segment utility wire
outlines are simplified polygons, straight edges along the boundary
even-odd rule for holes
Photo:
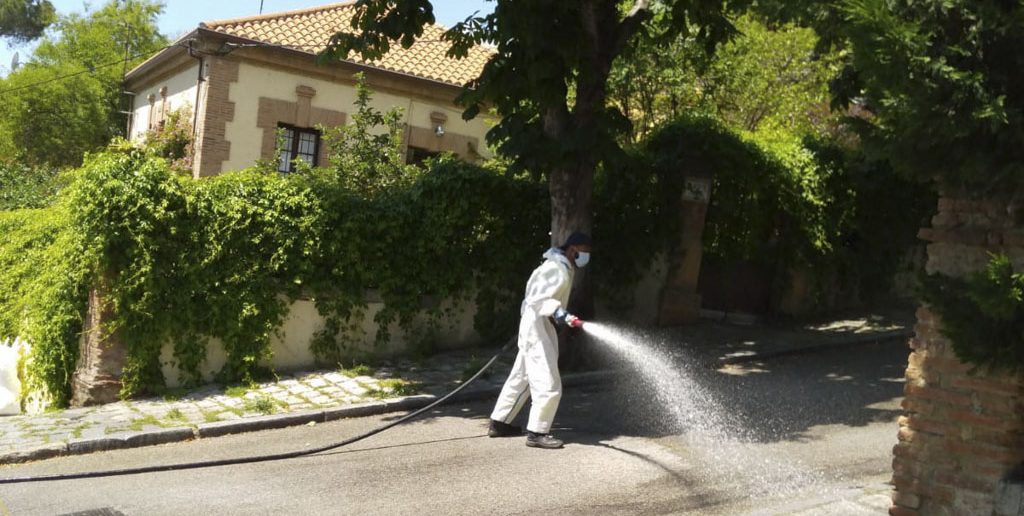
[[[88,73],[93,73],[97,70],[114,66],[124,64],[134,59],[162,51],[175,46],[184,46],[180,44],[172,44],[161,48],[136,54],[123,59],[89,67],[80,71],[16,87],[0,90],[0,95],[31,88],[38,86],[79,76]]]

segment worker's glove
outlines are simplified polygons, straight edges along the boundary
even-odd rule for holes
[[[552,314],[557,325],[579,328],[583,325],[583,321],[576,316],[569,313],[563,308],[559,308]]]

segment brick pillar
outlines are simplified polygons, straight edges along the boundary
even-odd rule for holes
[[[233,121],[235,112],[235,103],[230,100],[230,87],[239,80],[239,62],[230,57],[210,57],[203,59],[208,72],[204,82],[205,100],[197,116],[198,124],[196,135],[197,142],[193,164],[193,176],[197,178],[221,174],[223,162],[230,158],[231,142],[227,140],[226,127],[228,122]]]
[[[675,325],[689,323],[698,320],[701,306],[701,297],[697,290],[702,254],[702,239],[710,193],[711,180],[709,176],[702,175],[686,178],[680,211],[681,229],[679,241],[669,258],[669,267],[666,283],[661,294],[658,319],[659,325]]]
[[[979,372],[972,374],[972,367],[961,362],[954,355],[951,344],[940,332],[941,319],[925,306],[918,309],[906,375],[904,414],[899,420],[898,443],[894,448],[893,473],[894,495],[890,515],[993,515],[996,495],[1006,474],[1024,459],[1024,379],[1020,376]],[[1003,252],[1011,258],[1016,270],[1024,270],[1024,235],[1007,203],[956,199],[944,196],[940,200],[930,228],[921,229],[920,237],[929,241],[927,271],[960,277],[983,268],[989,259],[988,252]]]

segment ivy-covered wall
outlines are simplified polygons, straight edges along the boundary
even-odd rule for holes
[[[249,170],[197,181],[172,172],[166,160],[132,149],[120,149],[90,157],[52,208],[1,213],[0,224],[6,237],[0,244],[0,337],[22,336],[33,344],[28,386],[48,393],[53,404],[66,404],[88,290],[102,274],[108,278],[105,296],[114,315],[103,331],[117,332],[128,347],[128,364],[122,379],[124,396],[159,389],[165,382],[159,365],[162,343],[174,342],[173,356],[184,384],[200,382],[208,339],[218,339],[227,357],[217,376],[222,381],[248,381],[264,372],[270,353],[270,341],[288,313],[291,301],[310,298],[326,323],[310,346],[321,361],[336,362],[344,356],[368,304],[367,293],[375,293],[384,306],[372,316],[379,329],[376,340],[386,342],[392,325],[415,330],[427,346],[449,304],[428,301],[470,299],[476,306],[476,327],[485,338],[507,334],[513,326],[519,301],[510,286],[519,285],[543,250],[547,214],[542,183],[451,160],[442,160],[414,180],[368,197],[351,190],[328,169],[288,175]]]
[[[795,314],[853,307],[890,296],[894,279],[909,252],[919,245],[914,236],[934,205],[935,195],[928,186],[899,177],[883,163],[837,144],[815,140],[795,140],[782,134],[743,135],[708,117],[682,118],[657,130],[620,163],[610,165],[598,175],[596,197],[595,232],[598,242],[613,240],[616,245],[614,254],[601,256],[603,283],[628,301],[631,289],[614,287],[632,285],[651,269],[653,259],[668,252],[679,230],[676,216],[687,174],[710,174],[713,180],[706,222],[700,289],[707,308],[752,310],[778,314]],[[763,290],[763,299],[748,307],[736,301],[749,302],[757,290]],[[728,296],[732,290],[741,296]]]
[[[0,339],[21,336],[33,344],[27,387],[48,393],[50,404],[66,404],[89,290],[105,277],[103,296],[112,317],[103,327],[129,346],[122,395],[159,390],[167,380],[165,365],[173,362],[176,383],[191,385],[213,376],[223,382],[248,381],[268,371],[274,342],[304,340],[319,361],[332,364],[366,351],[369,338],[374,351],[386,351],[399,330],[414,349],[431,350],[457,311],[473,311],[475,330],[484,341],[503,341],[514,329],[523,284],[548,242],[549,195],[539,177],[509,175],[499,161],[482,167],[444,158],[421,169],[401,164],[396,117],[360,109],[355,118],[369,120],[328,135],[333,157],[329,167],[280,175],[273,163],[198,181],[177,172],[168,159],[122,144],[87,159],[83,167],[60,180],[65,186],[49,208],[0,212],[0,280]],[[596,181],[595,258],[592,268],[602,305],[610,312],[636,314],[657,306],[663,262],[677,240],[683,177],[696,170],[715,174],[705,238],[706,257],[725,262],[768,258],[774,272],[846,262],[861,282],[881,263],[869,258],[876,250],[898,250],[902,241],[887,236],[898,224],[876,212],[865,211],[875,169],[840,150],[786,142],[781,148],[748,140],[707,119],[684,119],[668,126],[600,173]],[[295,303],[316,309],[313,337],[281,334]],[[364,125],[385,125],[387,133],[367,131]],[[847,241],[856,234],[864,236],[851,252]],[[223,353],[211,360],[210,341]]]

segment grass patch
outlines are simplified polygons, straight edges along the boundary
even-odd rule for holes
[[[186,416],[182,413],[180,409],[175,408],[167,412],[165,416],[166,419],[174,421],[186,422],[187,420]]]
[[[466,382],[484,366],[486,362],[481,358],[473,355],[463,368],[461,375],[461,382]],[[484,379],[488,378],[491,374],[491,370],[488,370],[480,377]]]
[[[419,393],[422,387],[421,383],[396,378],[379,380],[379,388],[369,388],[368,396],[377,399],[382,399],[407,396],[413,395]]]
[[[365,364],[358,364],[348,368],[340,368],[339,373],[351,378],[354,378],[358,376],[372,376],[376,370],[372,367]]]
[[[275,413],[278,408],[278,406],[274,399],[268,395],[264,394],[261,394],[255,397],[244,399],[244,408],[246,412],[256,412],[267,415]]]
[[[179,401],[181,398],[187,394],[187,390],[183,388],[177,387],[179,388],[167,388],[162,391],[161,397],[164,401],[169,402]]]
[[[219,414],[219,411],[205,411],[205,410],[201,412],[205,422],[212,423],[222,421]]]
[[[84,430],[94,425],[94,423],[82,423],[73,428],[72,433],[71,431],[71,436],[76,439],[81,438]]]
[[[236,385],[225,388],[224,394],[230,397],[234,397],[239,398],[244,397],[251,389],[247,386],[240,385]]]
[[[163,427],[166,425],[163,423],[154,416],[150,415],[139,418],[135,418],[130,421],[127,428],[132,431],[141,431],[146,425]]]

